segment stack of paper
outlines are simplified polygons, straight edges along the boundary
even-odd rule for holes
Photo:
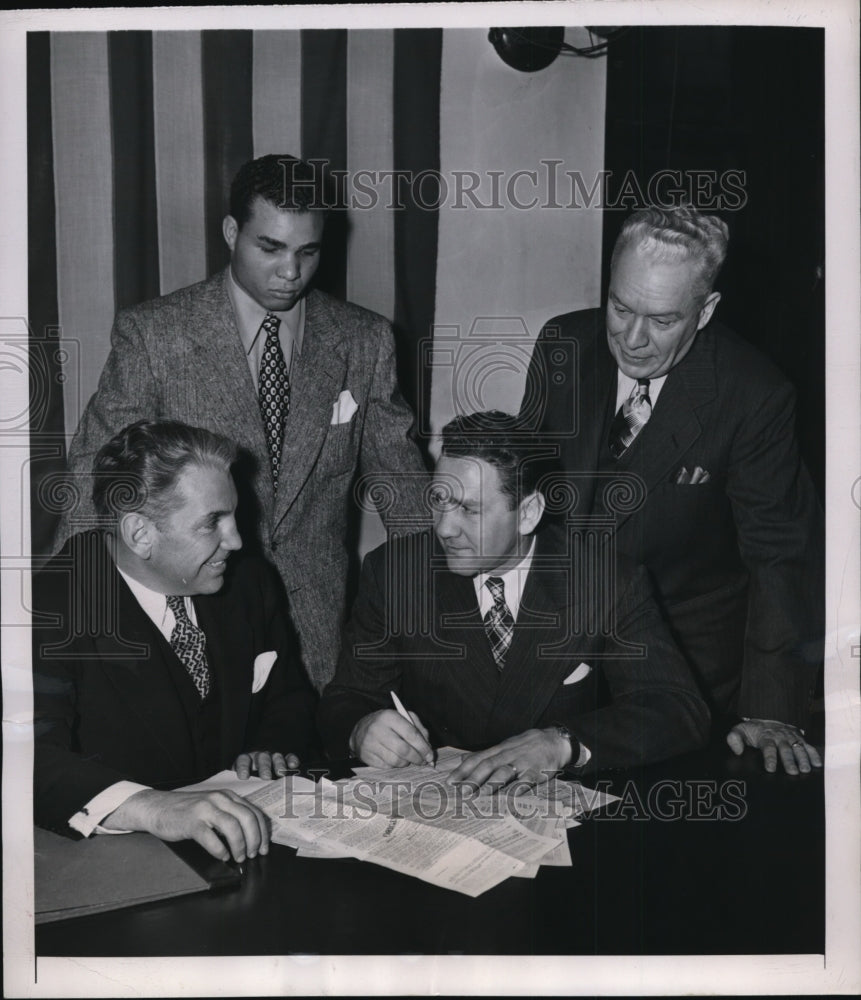
[[[449,785],[445,777],[461,760],[464,752],[447,747],[439,752],[436,766],[384,769],[357,767],[354,778],[333,782],[323,777],[318,783],[296,776],[260,785],[246,797],[269,815],[273,824],[272,841],[297,848],[304,857],[352,857],[372,862],[475,897],[511,876],[534,877],[540,865],[571,866],[566,829],[578,825],[576,817],[613,799],[608,795],[555,779],[530,791],[513,789],[493,793],[464,785]]]

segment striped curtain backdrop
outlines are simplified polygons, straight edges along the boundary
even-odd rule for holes
[[[28,38],[28,136],[31,365],[42,416],[32,425],[33,554],[48,552],[55,523],[40,499],[39,483],[62,467],[64,447],[98,381],[108,350],[113,316],[118,309],[198,281],[226,265],[229,256],[221,232],[230,180],[242,162],[265,153],[283,152],[328,162],[332,169],[347,171],[438,171],[442,30],[207,31],[83,33],[32,33]],[[429,411],[428,378],[417,378],[418,341],[431,331],[434,319],[438,218],[427,185],[417,206],[406,191],[403,210],[392,212],[383,202],[333,217],[318,283],[324,289],[385,315],[395,323],[404,394],[421,413]]]

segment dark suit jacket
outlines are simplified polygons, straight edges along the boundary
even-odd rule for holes
[[[160,788],[176,787],[208,777],[189,719],[201,710],[183,666],[118,573],[99,531],[75,535],[34,580],[34,711],[35,733],[34,806],[36,824],[70,835],[68,820],[92,797],[118,780],[127,779]],[[315,694],[297,663],[278,601],[279,587],[273,570],[256,557],[233,557],[221,591],[193,598],[198,624],[207,636],[207,660],[219,695],[219,714],[215,720],[219,769],[230,767],[238,753],[256,749],[297,753],[305,758],[314,741]],[[252,695],[253,666],[258,653],[276,651],[278,655],[264,688]]]
[[[622,505],[615,510],[617,547],[646,566],[677,640],[696,671],[714,709],[804,726],[821,651],[824,606],[822,513],[806,470],[800,460],[794,436],[794,392],[784,377],[759,352],[716,321],[698,333],[690,352],[669,374],[648,423],[614,469],[639,477],[645,489],[643,505]],[[577,514],[605,513],[604,484],[594,473],[604,466],[601,449],[606,449],[606,414],[615,404],[617,368],[607,346],[604,310],[588,310],[555,317],[541,330],[529,376],[532,394],[520,411],[560,450],[563,469],[575,476],[580,493]],[[674,478],[683,465],[691,472],[697,464],[710,473],[709,483],[677,486]]]
[[[422,516],[426,468],[410,435],[414,418],[397,387],[392,330],[382,316],[314,290],[307,295],[304,343],[291,372],[291,405],[286,424],[278,492],[274,494],[269,457],[256,393],[227,292],[225,271],[203,282],[117,313],[111,336],[112,347],[94,396],[89,401],[69,450],[69,467],[82,495],[74,519],[92,515],[90,473],[95,452],[120,429],[138,419],[172,418],[221,433],[239,443],[243,455],[235,476],[240,493],[239,526],[246,546],[255,546],[276,565],[285,585],[304,664],[313,682],[321,688],[334,672],[344,608],[348,560],[346,544],[348,514],[356,472],[383,473],[394,489],[394,506],[380,512]],[[333,406],[344,389],[351,393],[359,408],[350,421],[332,425]],[[61,538],[78,529],[68,517],[60,530]]]
[[[709,715],[682,657],[671,641],[649,592],[645,572],[626,563],[600,587],[588,579],[569,539],[552,532],[540,533],[503,672],[496,668],[481,618],[472,579],[448,572],[444,556],[429,531],[381,545],[365,559],[359,593],[345,634],[338,670],[320,702],[317,722],[329,756],[349,757],[348,739],[355,723],[369,712],[392,707],[391,690],[428,726],[433,743],[471,749],[488,747],[528,729],[562,723],[593,753],[587,769],[624,766],[667,757],[701,745],[708,733]],[[583,662],[593,669],[581,681],[563,683]]]

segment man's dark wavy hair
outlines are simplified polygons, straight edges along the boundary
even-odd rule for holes
[[[309,163],[288,154],[269,154],[245,163],[236,174],[231,185],[229,204],[229,212],[241,229],[250,217],[253,201],[259,197],[283,211],[304,212],[315,210],[326,212],[333,204],[332,192],[323,162]]]
[[[501,490],[515,506],[525,497],[534,492],[542,473],[546,471],[546,462],[535,458],[531,441],[525,427],[517,416],[497,410],[489,410],[455,417],[443,427],[441,455],[452,457],[481,459],[497,469]]]
[[[191,466],[211,466],[228,472],[237,457],[237,446],[229,439],[205,429],[167,420],[157,421],[142,420],[127,426],[103,446],[96,455],[93,467],[93,503],[98,514],[107,519],[114,519],[125,513],[139,511],[160,525],[178,506],[177,483],[182,471]]]

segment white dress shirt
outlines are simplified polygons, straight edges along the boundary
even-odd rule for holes
[[[532,563],[535,545],[534,537],[527,554],[517,565],[503,573],[479,573],[473,580],[482,620],[495,603],[485,582],[490,578],[499,578],[503,580],[505,602],[509,609],[516,624],[523,592]],[[574,767],[583,767],[591,758],[591,752],[581,741],[580,752]]]
[[[505,602],[511,612],[513,618],[516,623],[523,591],[532,562],[535,545],[534,537],[525,557],[513,567],[504,573],[491,572],[478,574],[473,580],[482,619],[492,607],[494,602],[486,583],[489,578],[499,578],[503,580]]]
[[[230,267],[228,271],[227,289],[243,348],[245,352],[254,384],[257,389],[261,361],[267,337],[261,335],[261,325],[267,313],[236,281]],[[305,301],[303,297],[293,308],[287,311],[272,311],[273,315],[280,319],[279,340],[289,376],[293,372],[294,357],[301,354],[304,336],[305,318]]]
[[[629,398],[633,389],[637,384],[637,379],[625,375],[621,370],[617,370],[617,391],[614,412],[618,412],[619,408],[625,400]],[[659,395],[669,373],[662,376],[649,380],[649,398],[653,410],[657,402]]]

